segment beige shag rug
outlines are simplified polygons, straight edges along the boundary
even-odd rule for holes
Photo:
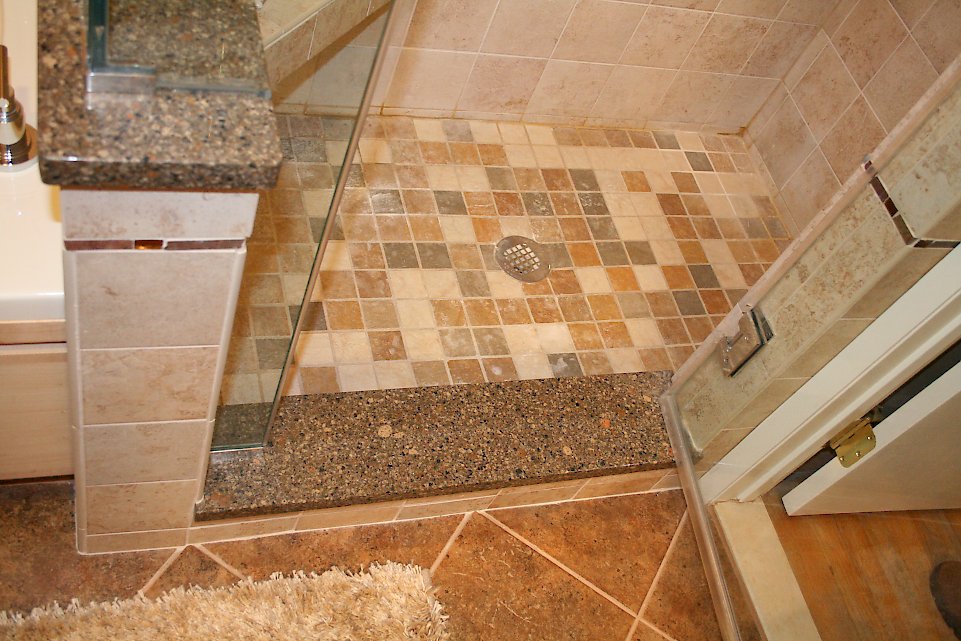
[[[271,579],[258,582],[249,580],[220,589],[177,588],[154,600],[139,597],[127,600],[84,606],[75,601],[65,608],[57,606],[36,609],[28,616],[0,613],[0,639],[22,641],[171,641],[409,641],[447,641],[446,619],[425,571],[418,567],[389,563],[369,566],[368,571],[349,575],[335,568],[320,575],[297,573],[291,576],[274,575]]]

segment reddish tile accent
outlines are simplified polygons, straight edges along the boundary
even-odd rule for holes
[[[134,249],[134,240],[100,240],[96,241],[68,240],[64,240],[64,248],[69,251],[84,251],[107,250],[130,250]]]
[[[223,240],[189,241],[185,240],[172,240],[166,241],[165,249],[173,251],[198,250],[216,250],[237,249],[243,247],[246,242],[242,239],[225,239]]]

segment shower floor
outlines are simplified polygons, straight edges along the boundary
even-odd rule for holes
[[[739,138],[681,132],[555,127],[484,121],[370,117],[318,283],[307,305],[307,326],[297,346],[296,367],[284,393],[299,395],[676,369],[777,257],[789,240],[763,182]],[[293,321],[329,200],[334,174],[327,160],[342,157],[350,121],[319,116],[279,116],[287,157],[278,187],[266,193],[254,236],[250,239],[247,272],[221,399],[226,403],[257,403],[271,400]],[[510,234],[531,237],[546,246],[553,272],[541,283],[521,283],[498,269],[493,257],[495,242]]]

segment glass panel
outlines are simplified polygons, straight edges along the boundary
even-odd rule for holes
[[[364,20],[330,47],[272,89],[278,113],[278,122],[285,158],[277,188],[262,193],[254,231],[246,246],[248,253],[222,387],[213,442],[214,450],[262,446],[272,405],[300,311],[305,310],[304,331],[327,329],[321,304],[304,298],[335,187],[344,163],[349,140],[356,132],[361,101],[380,45],[386,21],[386,7]]]

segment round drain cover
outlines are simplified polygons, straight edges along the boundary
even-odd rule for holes
[[[503,271],[514,278],[523,282],[537,282],[547,277],[550,272],[550,266],[546,256],[545,248],[540,244],[532,239],[520,236],[509,236],[498,242],[495,248],[495,258],[498,264]]]

